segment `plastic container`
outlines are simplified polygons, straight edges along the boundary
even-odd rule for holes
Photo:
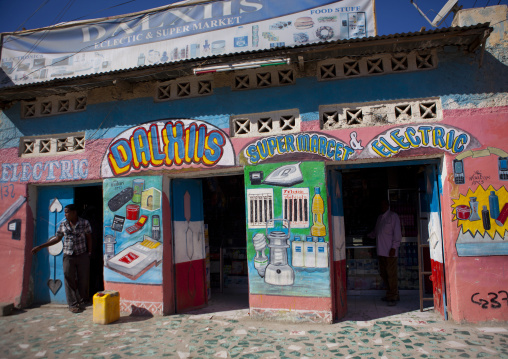
[[[131,204],[130,204],[126,206],[126,218],[129,220],[138,220],[140,211],[140,209],[139,205]]]
[[[319,268],[327,268],[328,266],[328,245],[329,244],[324,241],[324,237],[319,237],[317,242],[316,245],[316,267]]]
[[[307,240],[304,245],[304,263],[306,268],[315,268],[316,266],[316,244],[313,240],[312,236],[307,236]]]
[[[300,236],[295,236],[293,241],[291,242],[292,258],[292,263],[293,267],[304,267],[304,242],[300,240]]]
[[[101,292],[96,293],[93,297],[93,322],[97,324],[108,324],[114,322],[118,320],[120,316],[120,297],[119,292],[110,290],[106,290]]]

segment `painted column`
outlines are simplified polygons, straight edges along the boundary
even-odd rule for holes
[[[136,176],[113,179],[105,179],[103,187],[104,202],[104,271],[105,289],[116,290],[120,292],[121,310],[135,314],[163,314],[162,270],[163,246],[162,199],[162,176]]]
[[[325,183],[324,162],[290,162],[263,164],[245,167],[247,215],[247,251],[249,274],[250,308],[253,318],[266,318],[275,317],[279,320],[328,323],[332,322],[332,303],[329,261],[329,247],[328,201]]]

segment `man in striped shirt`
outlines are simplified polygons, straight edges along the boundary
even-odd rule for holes
[[[78,313],[85,309],[85,302],[88,298],[89,273],[90,259],[92,244],[91,229],[90,222],[77,216],[77,207],[73,204],[69,204],[64,209],[66,220],[60,223],[54,238],[43,244],[32,249],[32,254],[35,254],[43,248],[51,246],[57,243],[63,239],[63,266],[66,296],[70,311],[74,313]]]

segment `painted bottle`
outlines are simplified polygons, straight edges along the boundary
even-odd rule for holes
[[[327,268],[328,266],[328,245],[329,244],[324,241],[324,237],[319,237],[317,242],[316,245],[316,267],[319,268]]]
[[[481,219],[479,216],[479,203],[476,201],[477,197],[470,197],[470,202],[471,214],[469,218],[469,221],[476,221]]]
[[[291,246],[292,254],[292,263],[293,267],[304,267],[304,243],[305,242],[301,241],[300,236],[295,236],[293,241],[292,242]]]
[[[316,244],[313,240],[312,236],[307,236],[307,240],[304,245],[305,250],[304,253],[304,263],[306,268],[315,268],[316,266]]]
[[[138,56],[138,60],[137,65],[139,66],[141,66],[145,65],[145,57],[144,53],[142,53]]]
[[[315,187],[315,194],[312,201],[313,224],[311,228],[311,235],[313,236],[322,237],[326,235],[326,229],[323,223],[324,206],[324,202],[320,194],[320,187]]]
[[[488,211],[487,206],[484,205],[483,207],[482,214],[483,226],[485,230],[489,230],[491,229],[491,225],[490,221],[489,210]]]
[[[497,216],[498,218],[500,212],[499,205],[499,201],[498,197],[494,191],[489,192],[491,193],[489,197],[490,217],[493,219],[497,219]]]

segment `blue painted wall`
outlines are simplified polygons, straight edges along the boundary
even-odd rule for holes
[[[465,55],[455,48],[447,48],[438,54],[439,62],[437,69],[431,70],[319,82],[315,76],[296,79],[296,85],[241,91],[232,91],[230,87],[214,88],[214,94],[210,96],[155,103],[152,97],[147,97],[121,101],[114,101],[97,104],[89,104],[85,112],[58,115],[34,119],[20,119],[20,103],[15,104],[1,115],[0,134],[0,148],[17,147],[20,135],[26,136],[85,131],[88,139],[111,138],[133,125],[148,121],[166,118],[191,118],[206,121],[220,128],[229,128],[229,115],[242,114],[298,108],[304,122],[318,119],[319,105],[361,102],[383,101],[436,96],[442,96],[443,109],[477,105],[497,93],[508,92],[508,81],[499,81],[508,77],[508,68],[487,51],[484,56],[482,67],[478,66],[479,57],[474,55]]]

